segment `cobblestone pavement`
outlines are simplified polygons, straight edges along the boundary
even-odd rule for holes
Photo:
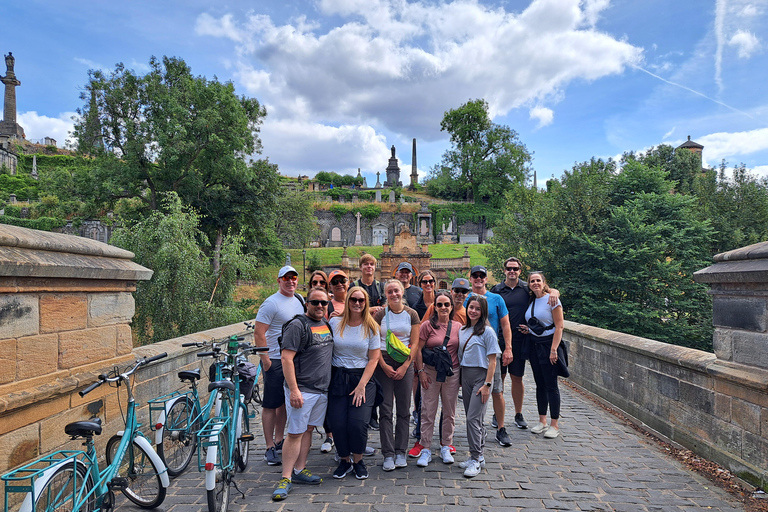
[[[731,496],[661,452],[658,447],[605,411],[566,386],[561,386],[562,404],[561,437],[552,441],[510,425],[508,431],[514,444],[507,448],[499,446],[490,427],[485,452],[487,467],[474,479],[466,479],[457,464],[468,456],[463,408],[460,402],[454,444],[457,449],[456,464],[445,466],[437,455],[427,468],[416,467],[416,459],[408,458],[408,467],[389,472],[382,471],[378,432],[370,432],[369,444],[377,449],[377,455],[365,458],[370,474],[369,480],[357,481],[352,473],[342,480],[333,479],[332,472],[336,466],[332,455],[319,452],[322,439],[316,434],[307,468],[325,479],[320,486],[295,486],[285,502],[271,502],[271,493],[280,476],[281,466],[270,467],[262,460],[264,445],[258,414],[256,418],[256,442],[251,444],[251,460],[245,472],[237,475],[237,483],[245,498],[233,490],[230,506],[232,511],[393,512],[473,512],[555,510],[592,511],[744,511],[743,506]],[[173,481],[161,509],[170,512],[207,512],[203,475],[192,468]],[[523,413],[532,426],[536,423],[533,381],[526,374],[526,399]],[[121,503],[121,510],[141,510]],[[505,397],[511,406],[508,382]],[[488,421],[492,413],[489,405]]]

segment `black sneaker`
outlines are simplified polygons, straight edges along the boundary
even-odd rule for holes
[[[281,465],[282,462],[280,457],[277,453],[277,449],[273,446],[266,450],[264,457],[264,459],[269,466]]]
[[[353,467],[350,462],[342,459],[339,463],[339,465],[333,474],[333,477],[337,479],[342,479],[349,473],[353,471]]]
[[[369,428],[374,431],[378,431],[380,427],[379,424],[379,423],[376,419],[372,418],[371,418],[369,422]]]
[[[498,423],[495,414],[493,414],[491,422],[491,426],[494,428],[498,428]]]
[[[512,446],[511,440],[507,433],[506,428],[502,427],[503,428],[498,429],[496,434],[496,438],[500,445],[506,447]]]
[[[516,413],[514,418],[514,422],[516,426],[520,429],[527,429],[528,425],[526,421],[525,421],[522,413]]]
[[[367,479],[369,475],[365,464],[363,460],[358,463],[354,463],[352,464],[355,474],[356,479],[361,480]]]
[[[284,443],[284,439],[274,445],[277,453],[280,454],[282,454],[283,445]]]

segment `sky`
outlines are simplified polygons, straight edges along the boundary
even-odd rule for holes
[[[479,97],[487,100],[494,122],[513,128],[531,153],[540,184],[591,158],[616,158],[626,151],[644,151],[661,143],[677,146],[689,137],[704,146],[705,166],[744,164],[759,176],[768,176],[768,0],[455,0],[433,1],[391,0],[220,0],[139,0],[106,2],[102,0],[27,0],[4,5],[0,52],[16,56],[18,120],[30,141],[50,136],[64,146],[90,69],[113,70],[120,61],[140,74],[148,71],[150,56],[175,56],[186,60],[194,74],[234,83],[237,93],[258,99],[269,112],[261,129],[263,153],[285,175],[310,175],[322,170],[355,175],[359,167],[371,187],[379,171],[383,182],[392,144],[396,147],[404,184],[409,182],[412,140],[417,139],[417,165],[421,181],[451,145],[439,126],[445,112]]]

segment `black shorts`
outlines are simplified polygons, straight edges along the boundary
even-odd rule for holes
[[[513,338],[512,348],[513,356],[513,361],[509,365],[502,367],[502,372],[505,373],[508,371],[508,373],[517,377],[523,377],[525,370],[525,363],[529,356],[529,343],[526,336],[519,340]]]
[[[282,364],[281,359],[270,359],[271,363],[270,369],[262,373],[264,384],[264,390],[262,407],[266,409],[276,409],[285,405],[285,396],[283,387],[284,379]]]

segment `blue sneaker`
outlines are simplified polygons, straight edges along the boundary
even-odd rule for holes
[[[292,479],[293,483],[301,484],[316,485],[320,484],[323,480],[319,476],[313,475],[308,469],[304,468],[298,473],[294,470]]]
[[[292,488],[292,483],[291,479],[285,478],[281,478],[272,494],[272,500],[276,501],[280,501],[286,499],[288,495]]]

